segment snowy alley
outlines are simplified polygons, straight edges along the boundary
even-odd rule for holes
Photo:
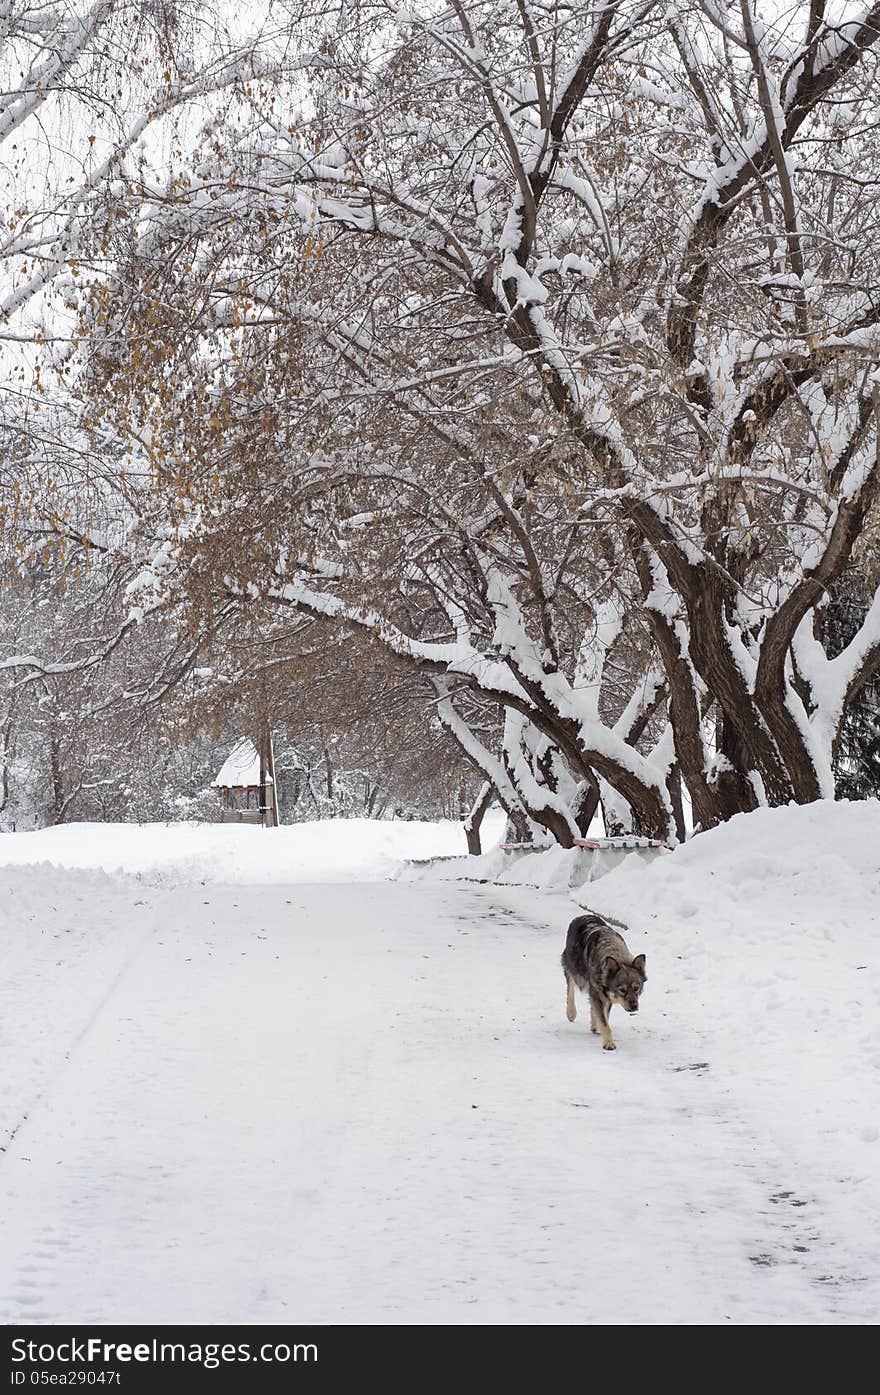
[[[813,870],[794,864],[815,809],[769,814],[794,859],[784,881],[754,859],[765,829],[743,819],[649,867],[570,892],[437,879],[282,885],[171,884],[83,869],[3,868],[2,1088],[0,1316],[4,1322],[159,1322],[832,1323],[872,1321],[880,1288],[876,1250],[878,1048],[866,1014],[877,1005],[876,954],[864,908],[870,868],[861,864],[879,815],[877,805],[831,806],[839,843]],[[640,1017],[617,1022],[618,1052],[602,1053],[582,1003],[576,1024],[565,1022],[559,955],[566,921],[591,891],[600,909],[627,912],[630,947],[647,951],[648,979]],[[823,921],[836,870],[853,888],[835,928]],[[730,941],[738,895],[758,906]],[[783,887],[793,914],[814,907],[807,923],[783,923]],[[848,810],[866,832],[862,844],[844,824]]]

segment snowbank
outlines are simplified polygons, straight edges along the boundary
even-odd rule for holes
[[[300,823],[275,829],[233,824],[104,824],[76,823],[35,831],[0,834],[0,867],[46,863],[65,868],[91,868],[192,882],[266,884],[270,883],[380,881],[396,872],[404,860],[451,856],[461,853],[465,838],[460,822],[383,821],[351,819]],[[484,820],[484,844],[499,839],[504,819],[496,815]]]
[[[632,857],[589,888],[589,905],[633,924],[644,924],[665,912],[721,932],[739,933],[744,915],[776,928],[825,922],[838,928],[880,913],[880,800],[825,802],[743,814],[649,864]]]
[[[700,835],[670,853],[663,850],[624,851],[550,848],[539,852],[504,852],[497,847],[479,857],[462,856],[438,862],[426,868],[406,867],[400,876],[433,881],[474,880],[553,891],[582,888],[579,899],[597,909],[605,908],[620,918],[637,917],[659,897],[682,898],[691,906],[697,882],[703,881],[706,899],[713,907],[721,896],[729,894],[737,906],[747,894],[760,894],[762,902],[776,890],[785,903],[814,905],[817,897],[831,896],[839,914],[847,903],[861,908],[864,896],[876,896],[880,880],[880,800],[824,802],[740,815],[719,828]],[[696,904],[691,916],[706,908]]]

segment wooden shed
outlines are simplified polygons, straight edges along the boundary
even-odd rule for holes
[[[260,751],[249,738],[242,738],[233,748],[213,782],[219,792],[221,802],[220,821],[256,824],[273,828],[278,825],[275,785],[273,777],[274,763],[270,737],[262,741]]]

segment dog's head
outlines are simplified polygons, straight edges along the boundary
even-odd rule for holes
[[[610,959],[605,960],[606,991],[610,998],[621,1006],[629,1013],[638,1012],[639,998],[646,982],[645,963],[645,954],[640,954],[629,965],[621,964],[616,960]]]

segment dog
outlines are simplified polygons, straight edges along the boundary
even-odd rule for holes
[[[604,1051],[616,1050],[616,1045],[609,1025],[610,1009],[615,1004],[619,1004],[629,1013],[637,1013],[640,998],[646,979],[644,953],[632,957],[621,934],[598,914],[586,914],[573,919],[568,929],[565,948],[561,957],[567,988],[566,1014],[569,1021],[576,1020],[575,987],[589,994],[591,1009],[591,1032],[601,1035]]]

